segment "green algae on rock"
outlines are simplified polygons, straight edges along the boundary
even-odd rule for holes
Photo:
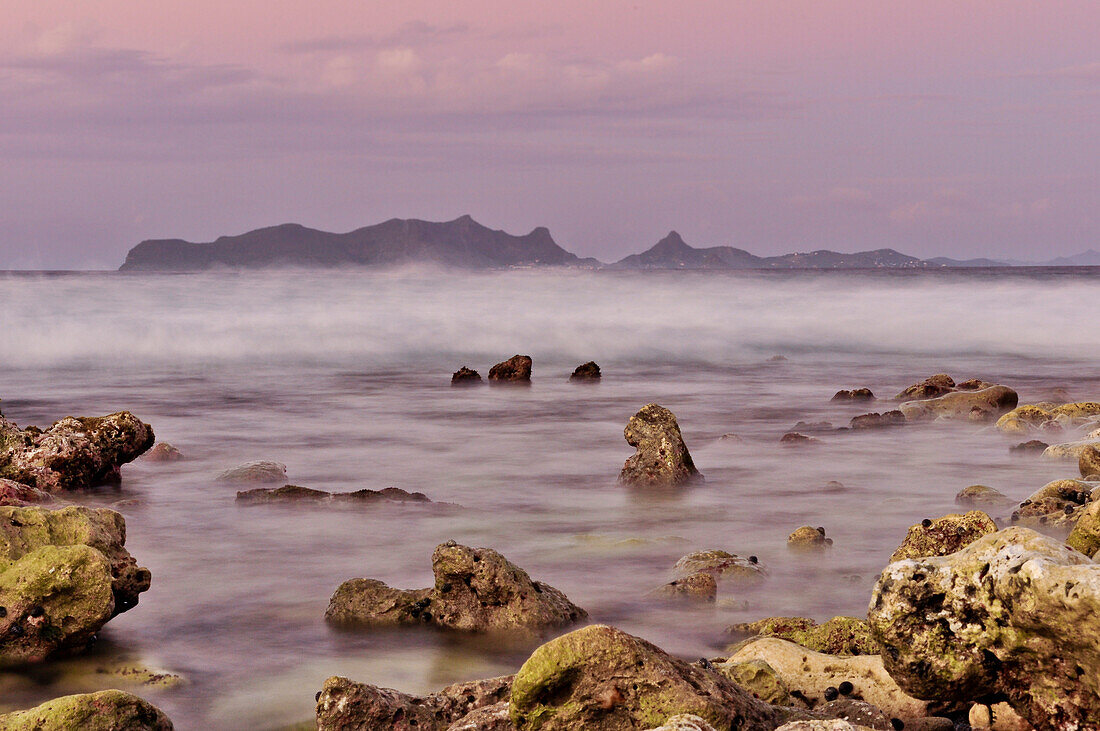
[[[891,562],[903,559],[947,555],[957,551],[981,537],[997,531],[996,523],[984,512],[975,510],[964,514],[950,514],[931,520],[927,519],[910,527],[904,540],[889,558]]]
[[[43,431],[36,428],[20,429],[12,422],[0,416],[0,477],[36,487],[49,492],[84,489],[119,480],[121,465],[133,461],[152,446],[155,439],[152,428],[129,412],[123,411],[100,417],[65,417]]]
[[[987,698],[1005,698],[1014,709],[1037,727],[1065,731],[1089,727],[1100,715],[1100,642],[1100,565],[1053,539],[1025,528],[1013,527],[983,537],[950,556],[903,560],[891,564],[883,571],[875,587],[869,609],[869,622],[876,639],[882,644],[885,666],[902,688],[916,696],[968,703]]]
[[[764,660],[754,659],[741,662],[724,662],[716,665],[715,669],[762,700],[773,705],[788,705],[791,700],[788,686],[781,676]]]
[[[367,627],[425,624],[466,632],[494,632],[538,635],[547,630],[568,625],[587,618],[587,613],[572,603],[562,592],[547,584],[532,580],[526,572],[492,549],[466,547],[450,541],[438,546],[433,553],[432,562],[435,584],[432,588],[417,590],[394,589],[379,581],[368,579],[354,579],[343,583],[333,595],[325,615],[326,621],[340,625]]]
[[[676,714],[691,713],[719,728],[773,729],[783,720],[781,711],[756,698],[722,674],[683,662],[648,642],[606,625],[591,625],[556,638],[536,649],[516,674],[511,693],[511,719],[518,729],[549,731],[584,728],[593,731],[613,731],[657,727]]]
[[[1093,557],[1100,549],[1100,501],[1089,503],[1080,514],[1075,525],[1066,540],[1067,545],[1088,556]]]
[[[162,711],[137,696],[118,690],[106,690],[94,693],[63,696],[31,709],[13,712],[0,716],[0,731],[71,731],[76,728],[85,731],[171,731],[173,727],[171,721]]]
[[[674,415],[671,411],[654,403],[649,403],[628,420],[623,433],[628,444],[636,448],[636,453],[627,459],[618,478],[621,483],[637,486],[675,486],[702,479],[691,458]]]
[[[820,653],[841,656],[878,654],[879,649],[865,620],[852,617],[836,616],[821,624],[809,618],[799,617],[771,617],[748,623],[733,624],[726,629],[728,633],[746,638],[759,636],[780,638]]]

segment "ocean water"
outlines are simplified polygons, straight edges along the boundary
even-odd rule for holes
[[[22,426],[129,408],[188,457],[175,464],[136,462],[123,468],[123,484],[73,498],[105,506],[124,499],[129,549],[154,578],[137,607],[111,621],[100,635],[96,657],[135,657],[188,678],[183,688],[137,691],[164,709],[181,729],[268,729],[312,718],[314,694],[331,674],[420,694],[460,680],[513,672],[532,649],[420,629],[360,633],[329,629],[322,617],[332,590],[349,577],[373,577],[407,589],[431,585],[430,554],[444,540],[494,548],[588,610],[593,621],[613,624],[690,659],[722,653],[727,624],[775,615],[864,615],[873,582],[911,523],[957,510],[952,498],[962,487],[981,482],[1020,500],[1049,480],[1076,474],[1072,463],[1010,457],[1008,448],[1021,440],[972,423],[936,423],[874,433],[829,433],[809,449],[779,445],[779,438],[801,420],[845,425],[854,414],[892,408],[890,401],[857,405],[830,403],[836,389],[867,386],[884,399],[936,372],[1006,383],[1028,403],[1064,387],[1074,400],[1100,400],[1100,339],[1091,310],[1100,286],[1100,271],[659,273],[509,271],[471,275],[407,269],[399,272],[269,272],[168,275],[98,273],[0,276],[0,410]],[[673,410],[705,483],[673,491],[639,491],[616,484],[621,463],[633,452],[621,434],[628,417],[649,401]],[[212,481],[220,470],[254,458],[283,461],[294,484],[335,491],[395,486],[460,506],[245,506],[235,503],[235,488]],[[643,596],[671,578],[674,561],[690,551],[711,548],[758,556],[770,577],[758,588],[720,587],[716,606],[692,609],[663,606]],[[79,663],[53,663],[29,671],[0,673],[0,706],[23,707],[96,683],[78,674]],[[463,364],[481,371],[518,352],[535,358],[531,387],[451,389],[449,375]],[[785,536],[804,523],[825,528],[836,544],[821,557],[789,554]],[[570,370],[587,359],[599,362],[605,378],[593,387],[568,383]]]

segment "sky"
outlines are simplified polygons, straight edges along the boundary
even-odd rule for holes
[[[501,1],[199,0],[177,3],[124,0],[4,0],[0,37],[0,268],[116,268],[129,248],[147,237],[204,241],[286,221],[341,232],[395,217],[446,221],[468,213],[487,226],[520,234],[547,225],[559,244],[580,255],[614,260],[649,247],[673,228],[694,246],[733,245],[763,255],[827,248],[850,251],[890,247],[917,256],[1044,259],[1100,246],[1100,3],[1002,0],[855,0]]]

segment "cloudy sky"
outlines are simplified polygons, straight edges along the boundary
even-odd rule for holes
[[[1100,3],[1002,0],[581,1],[273,0],[267,1],[7,0],[0,29],[0,268],[114,268],[139,239],[169,237],[200,240],[288,221],[340,232],[396,216],[444,220],[468,213],[487,225],[520,234],[542,224],[569,250],[609,261],[647,247],[674,228],[692,245],[731,244],[762,254],[829,248],[847,251],[890,246],[920,256],[1047,258],[1100,246]]]

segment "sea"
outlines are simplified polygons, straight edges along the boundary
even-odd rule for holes
[[[959,510],[954,495],[968,485],[984,483],[1019,501],[1052,479],[1077,476],[1074,463],[1012,455],[1008,449],[1025,438],[972,422],[936,422],[880,431],[821,431],[815,444],[791,446],[779,442],[800,420],[844,427],[856,414],[893,409],[897,392],[937,372],[1007,384],[1027,403],[1057,398],[1100,400],[1100,329],[1095,321],[1100,268],[1048,269],[713,272],[509,271],[458,273],[427,269],[180,273],[0,273],[0,411],[19,425],[46,426],[63,417],[131,410],[186,456],[173,464],[137,461],[123,467],[121,484],[66,497],[93,506],[115,507],[126,517],[128,549],[154,578],[138,605],[106,625],[88,656],[0,672],[0,708],[27,707],[61,694],[110,687],[119,681],[94,669],[125,661],[183,676],[177,688],[131,688],[166,711],[179,729],[276,729],[312,719],[315,694],[332,674],[417,694],[455,682],[516,672],[533,647],[419,628],[358,632],[329,628],[322,619],[331,593],[346,579],[368,576],[405,589],[430,586],[432,548],[447,540],[494,549],[589,611],[591,621],[615,625],[687,659],[722,656],[729,624],[773,616],[865,616],[872,586],[911,524]],[[639,490],[617,484],[622,463],[634,452],[622,435],[630,415],[651,401],[673,410],[704,482],[677,489]],[[290,483],[333,492],[398,487],[449,504],[247,505],[236,502],[237,487],[214,482],[220,470],[261,458],[286,464]],[[756,587],[721,584],[714,605],[667,605],[646,594],[670,580],[678,557],[705,548],[758,557],[769,578]],[[450,373],[465,365],[481,372],[517,353],[534,358],[530,387],[451,388]],[[835,544],[821,555],[791,553],[785,538],[801,525],[822,526]],[[604,374],[595,386],[569,382],[573,368],[594,359]],[[859,404],[830,401],[837,389],[869,387],[880,399]],[[1070,442],[1076,433],[1041,437]]]

